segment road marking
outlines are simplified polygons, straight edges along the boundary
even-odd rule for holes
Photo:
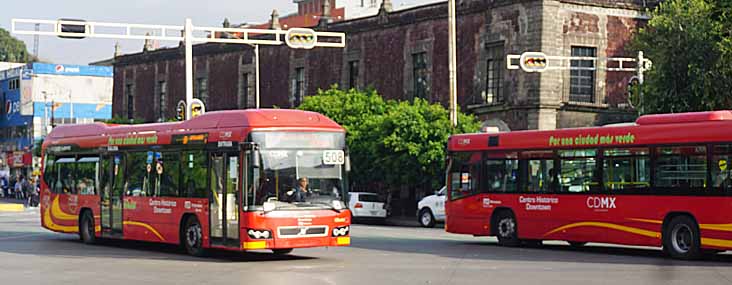
[[[24,205],[20,204],[0,204],[0,212],[21,212],[25,211],[25,209]]]

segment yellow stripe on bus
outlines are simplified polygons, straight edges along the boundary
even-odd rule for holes
[[[619,225],[610,223],[598,222],[580,222],[563,226],[555,229],[545,234],[544,236],[548,236],[555,233],[569,229],[573,228],[582,227],[595,227],[612,229],[616,230],[653,238],[660,238],[661,234],[657,232],[636,228]]]
[[[75,215],[68,214],[62,211],[59,204],[59,198],[57,195],[52,204],[51,210],[51,214],[54,218],[58,220],[73,221],[77,221],[78,219],[79,218]]]
[[[134,226],[138,226],[146,228],[148,230],[158,237],[160,240],[161,241],[165,241],[165,240],[161,234],[155,229],[151,226],[147,224],[139,222],[131,221],[125,221],[124,220],[123,225]]]

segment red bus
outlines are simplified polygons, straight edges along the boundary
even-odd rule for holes
[[[50,230],[65,233],[77,233],[85,243],[93,243],[98,238],[121,239],[180,244],[192,255],[203,255],[208,248],[231,250],[253,250],[268,249],[277,254],[287,254],[294,248],[350,245],[350,213],[344,202],[347,191],[345,179],[349,166],[345,143],[345,130],[327,117],[316,113],[292,110],[238,110],[211,112],[184,122],[137,125],[117,125],[95,124],[58,126],[48,135],[43,145],[44,165],[41,199],[42,226]]]
[[[721,252],[732,248],[732,135],[724,130],[732,127],[732,111],[708,112],[641,116],[635,123],[601,127],[544,131],[523,131],[489,134],[463,134],[450,137],[448,145],[449,154],[447,176],[448,193],[446,231],[453,233],[481,236],[497,236],[499,244],[510,246],[552,240],[568,241],[572,246],[581,246],[588,242],[660,247],[673,258],[692,259],[708,252]]]

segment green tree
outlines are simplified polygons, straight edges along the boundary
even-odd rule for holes
[[[21,41],[11,36],[9,32],[1,28],[0,29],[0,62],[9,62],[24,63],[32,61],[33,57],[29,54],[23,41]]]
[[[403,187],[429,189],[435,189],[444,183],[445,147],[450,134],[476,132],[480,127],[475,117],[460,113],[459,118],[459,125],[456,129],[451,127],[447,110],[439,104],[429,104],[426,100],[418,99],[412,102],[385,101],[376,91],[340,90],[335,86],[328,90],[319,91],[317,95],[307,97],[300,108],[321,113],[331,118],[343,126],[348,132],[347,140],[352,162],[352,182],[361,187],[380,185],[384,188],[397,189]]]
[[[640,29],[634,40],[633,47],[644,52],[655,63],[646,78],[642,107],[646,113],[663,113],[728,109],[732,107],[732,68],[732,26],[731,3],[727,0],[670,0],[663,2],[651,12],[651,18],[646,27]]]
[[[104,121],[104,123],[109,124],[130,124],[128,125],[137,124],[145,124],[144,120],[138,119],[128,119],[120,117],[112,117],[114,118]]]

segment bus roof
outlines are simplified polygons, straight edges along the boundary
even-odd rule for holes
[[[225,129],[301,129],[308,130],[312,129],[345,132],[343,128],[331,119],[321,114],[307,111],[280,109],[249,109],[247,110],[235,110],[210,112],[190,120],[181,122],[144,124],[136,125],[116,125],[100,123],[72,125],[62,125],[57,127],[47,136],[47,140],[65,139],[72,138],[154,133],[163,134],[199,132],[207,132],[212,130]]]
[[[544,131],[522,131],[499,133],[460,134],[451,136],[448,143],[448,148],[452,151],[542,149],[573,148],[616,147],[648,145],[696,143],[732,142],[732,137],[726,129],[732,129],[732,111],[714,111],[709,112],[651,115],[642,116],[636,120],[635,124],[619,124],[610,126]]]

